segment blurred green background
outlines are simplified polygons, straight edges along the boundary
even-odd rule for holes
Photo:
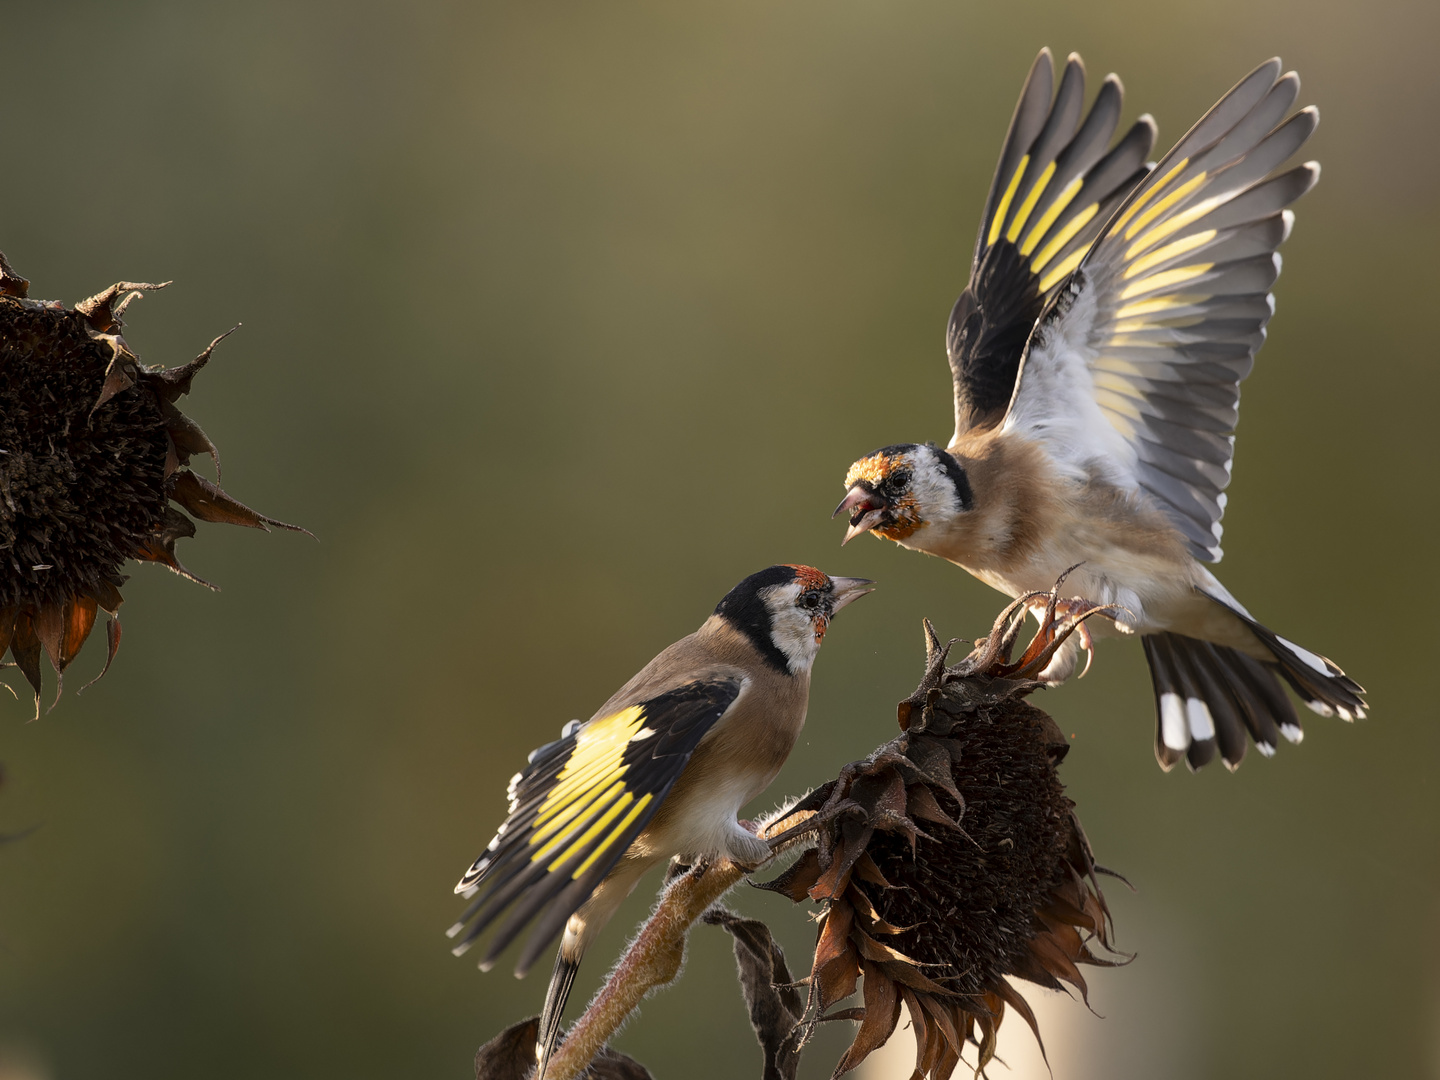
[[[1372,691],[1373,720],[1354,726],[1310,716],[1306,743],[1240,769],[1163,775],[1152,760],[1152,700],[1138,644],[1108,642],[1088,679],[1037,699],[1076,739],[1063,772],[1100,858],[1136,884],[1108,890],[1130,967],[1093,975],[1095,1018],[1074,1002],[1048,1046],[1055,1077],[1440,1076],[1440,800],[1428,622],[1435,598],[1437,196],[1440,8],[1428,2],[1130,3],[789,2],[784,4],[138,3],[5,5],[0,52],[6,103],[0,246],[39,296],[73,302],[120,278],[176,282],[131,308],[127,338],[147,363],[179,364],[239,320],[186,405],[222,449],[227,489],[259,510],[310,527],[321,540],[204,526],[179,556],[225,591],[213,595],[153,566],[137,567],[126,592],[124,648],[106,680],[30,725],[28,705],[0,702],[0,831],[37,830],[0,850],[0,1078],[468,1077],[477,1045],[540,1006],[546,971],[520,982],[451,957],[443,931],[461,908],[450,889],[504,814],[503,786],[529,749],[590,712],[653,653],[693,628],[741,576],[779,560],[880,579],[881,590],[840,617],[819,662],[806,734],[770,795],[800,792],[893,734],[893,706],[919,678],[922,614],[952,637],[983,633],[1002,598],[949,566],[865,537],[841,552],[831,511],[850,460],[888,441],[947,438],[952,426],[941,331],[965,276],[979,210],[1019,84],[1042,43],[1125,78],[1128,117],[1153,112],[1166,148],[1236,79],[1274,52],[1300,71],[1324,121],[1310,147],[1326,174],[1299,207],[1269,340],[1247,385],[1220,577],[1261,619],[1342,664]],[[679,986],[652,1001],[617,1041],[664,1079],[754,1077],[760,1068],[720,931],[700,929]],[[799,966],[812,933],[803,911],[753,892],[734,902],[774,922]],[[638,893],[597,946],[572,1000],[582,1003],[650,901]],[[848,1034],[830,1030],[810,1050],[805,1076],[826,1076]],[[104,660],[98,638],[76,664],[76,687]]]

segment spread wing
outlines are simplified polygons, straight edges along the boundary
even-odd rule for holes
[[[611,870],[658,810],[700,741],[739,696],[743,685],[740,679],[718,678],[690,683],[581,726],[558,741],[535,750],[527,767],[511,781],[509,816],[487,848],[463,876],[455,891],[469,897],[488,885],[451,930],[452,937],[472,923],[454,951],[461,953],[513,902],[513,908],[489,945],[482,967],[487,967],[532,918],[538,918],[525,953],[542,950]]]
[[[1045,444],[1055,462],[1078,478],[1095,471],[1127,490],[1143,490],[1169,515],[1200,560],[1219,561],[1224,490],[1230,479],[1240,382],[1250,371],[1274,306],[1269,291],[1281,270],[1277,248],[1288,234],[1294,217],[1286,207],[1315,184],[1320,169],[1313,161],[1273,176],[1269,175],[1300,148],[1319,122],[1313,107],[1285,118],[1299,91],[1296,74],[1281,75],[1277,58],[1246,77],[1196,124],[1123,204],[1047,308],[1027,347],[1005,426]]]
[[[1156,129],[1149,117],[1141,117],[1113,149],[1107,149],[1120,117],[1123,91],[1117,76],[1108,75],[1082,125],[1085,70],[1078,55],[1068,57],[1054,101],[1051,53],[1043,48],[1032,67],[1013,116],[985,208],[973,255],[970,281],[952,310],[945,340],[955,391],[956,438],[969,429],[997,424],[1011,398],[1023,349],[1048,296],[1074,267],[1112,211],[1146,173],[1145,159],[1153,144]]]

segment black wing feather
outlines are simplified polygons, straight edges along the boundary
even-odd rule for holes
[[[509,908],[509,913],[491,939],[481,966],[487,967],[532,919],[536,923],[519,964],[525,970],[611,871],[658,810],[706,732],[719,720],[742,691],[742,681],[730,677],[695,681],[611,715],[593,720],[564,738],[542,748],[512,782],[510,814],[487,849],[462,878],[455,891],[476,897],[451,931],[452,937],[464,931],[454,951],[462,952]]]
[[[1123,90],[1116,76],[1108,76],[1082,124],[1085,71],[1079,56],[1069,56],[1052,104],[1054,77],[1049,49],[1043,49],[1032,67],[1016,107],[987,200],[973,255],[970,281],[952,310],[945,338],[955,392],[956,435],[998,422],[1011,398],[1026,340],[1059,281],[1049,282],[1045,272],[1089,245],[1114,208],[1146,174],[1144,159],[1153,144],[1155,129],[1148,117],[1142,117],[1110,152],[1105,151],[1119,121]]]

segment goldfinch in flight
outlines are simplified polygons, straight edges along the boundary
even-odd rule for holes
[[[949,560],[1010,597],[1046,590],[1075,563],[1067,587],[1095,602],[1119,605],[1118,630],[1141,636],[1157,696],[1156,758],[1166,770],[1183,758],[1196,769],[1218,754],[1233,769],[1245,755],[1247,731],[1263,755],[1273,754],[1280,734],[1297,743],[1303,732],[1282,680],[1319,714],[1364,717],[1363,690],[1332,662],[1273,633],[1256,621],[1203,564],[1221,559],[1221,524],[1232,463],[1239,387],[1264,339],[1293,203],[1317,181],[1320,167],[1312,162],[1276,173],[1314,131],[1319,115],[1310,107],[1287,116],[1298,94],[1299,78],[1272,59],[1241,80],[1153,168],[1144,164],[1156,130],[1145,115],[1110,149],[1121,106],[1121,83],[1108,75],[1083,123],[1084,65],[1072,54],[1055,90],[1050,52],[1041,50],[1020,96],[984,210],[968,284],[951,313],[946,339],[954,392],[955,432],[945,450],[928,443],[890,445],[854,463],[845,480],[846,541],[865,531]],[[1062,680],[1076,664],[1073,649],[1045,674]]]
[[[508,906],[510,912],[491,939],[480,965],[485,971],[532,918],[536,921],[519,958],[515,974],[522,977],[560,931],[564,930],[538,1030],[536,1079],[542,1080],[559,1032],[561,1014],[585,949],[650,867],[679,855],[695,858],[722,856],[744,866],[757,866],[771,855],[768,845],[736,821],[739,810],[768,787],[792,750],[806,717],[811,667],[833,616],[874,584],[864,579],[832,577],[804,565],[776,565],[748,577],[728,593],[698,630],[662,651],[586,721],[567,724],[559,740],[538,748],[511,782],[509,816],[455,889],[473,902],[449,934],[463,936],[454,951],[462,954]]]

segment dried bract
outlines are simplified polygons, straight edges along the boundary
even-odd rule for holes
[[[1009,659],[1029,605],[1046,597],[1024,597],[1002,613],[990,635],[957,667],[945,668],[946,654],[927,621],[927,672],[918,691],[899,706],[900,735],[803,800],[775,828],[794,822],[779,838],[813,835],[813,846],[767,888],[824,905],[809,985],[811,1022],[840,1018],[862,1020],[853,1043],[835,1070],[836,1077],[852,1069],[890,1037],[906,1005],[918,1040],[914,1077],[947,1078],[953,1073],[968,1042],[978,1046],[976,1074],[990,1062],[1006,1005],[1018,1010],[1040,1037],[1031,1009],[1007,980],[1013,975],[1056,990],[1065,982],[1086,994],[1080,963],[1112,965],[1090,952],[1094,942],[1113,954],[1110,921],[1090,847],[1055,771],[1069,745],[1049,717],[1023,699],[1042,684],[1034,679],[1086,617],[1110,613],[1080,600],[1061,602],[1052,593],[1039,634],[1016,662]],[[863,978],[863,1009],[828,1010],[854,992]]]
[[[107,671],[120,642],[121,565],[128,559],[157,562],[203,585],[175,558],[175,541],[195,534],[195,523],[171,502],[201,521],[304,531],[254,512],[187,467],[193,455],[210,455],[219,471],[217,450],[200,427],[175,407],[221,338],[186,365],[168,370],[142,365],[122,336],[122,313],[135,298],[162,285],[121,282],[71,307],[28,299],[28,285],[0,254],[0,568],[0,659],[7,652],[33,689],[39,716],[42,652],[57,672],[57,701],[64,672],[87,639],[101,610],[109,614]]]

